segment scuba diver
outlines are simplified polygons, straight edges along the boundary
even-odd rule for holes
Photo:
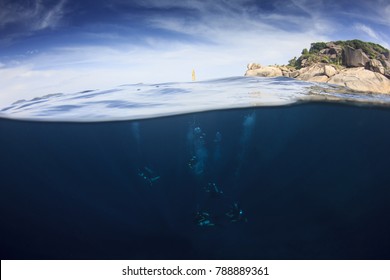
[[[195,167],[197,160],[196,156],[191,156],[193,157],[189,160],[188,165],[190,169],[193,169]]]
[[[244,217],[244,213],[242,209],[239,207],[238,203],[233,203],[232,207],[231,207],[230,211],[225,214],[229,219],[232,223],[244,221],[245,222],[247,222],[247,218]]]
[[[194,221],[196,225],[201,226],[213,226],[215,225],[211,219],[210,214],[204,211],[197,211],[195,214]]]
[[[216,183],[208,183],[206,187],[204,188],[207,193],[210,193],[211,197],[216,198],[217,198],[223,195],[223,191],[217,187]]]
[[[151,187],[153,184],[153,183],[160,179],[160,176],[156,176],[152,170],[146,166],[140,170],[138,170],[138,175],[149,183]]]
[[[195,214],[194,220],[195,224],[202,227],[207,226],[212,226],[225,227],[226,225],[222,220],[223,217],[217,215],[216,217],[212,218],[210,214],[208,212],[204,211],[198,210]],[[232,223],[246,222],[248,221],[246,217],[244,215],[244,211],[240,208],[239,204],[235,202],[231,207],[229,211],[225,213],[225,217],[227,217],[229,222]]]

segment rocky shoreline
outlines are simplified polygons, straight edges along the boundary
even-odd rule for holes
[[[298,59],[294,58],[289,61],[289,65],[284,65],[262,66],[256,63],[251,63],[247,65],[247,69],[245,76],[275,77],[281,76],[293,78],[306,81],[326,83],[345,86],[354,91],[373,93],[390,94],[390,51],[377,44],[363,42],[358,40],[344,41],[311,44],[310,52],[305,48]]]

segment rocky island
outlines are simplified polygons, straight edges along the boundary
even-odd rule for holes
[[[382,46],[378,44],[356,40],[351,40],[347,41],[321,42],[312,43],[309,50],[303,49],[300,57],[291,59],[287,65],[262,66],[256,63],[252,63],[248,64],[245,76],[251,76],[272,77],[283,76],[307,81],[328,83],[345,86],[354,91],[374,93],[390,94],[390,51]]]

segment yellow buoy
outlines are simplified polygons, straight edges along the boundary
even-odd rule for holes
[[[195,71],[193,68],[192,73],[192,81],[195,81],[196,79]]]

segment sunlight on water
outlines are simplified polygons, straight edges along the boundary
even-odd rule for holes
[[[377,95],[352,92],[345,88],[326,84],[312,83],[286,78],[231,77],[222,79],[198,82],[180,83],[146,84],[125,84],[112,89],[104,90],[90,90],[69,94],[58,93],[34,98],[30,100],[20,100],[0,110],[0,117],[41,121],[95,122],[103,121],[126,120],[140,119],[213,110],[265,106],[278,106],[307,101],[324,101],[362,103],[386,106],[390,104],[390,95]]]

